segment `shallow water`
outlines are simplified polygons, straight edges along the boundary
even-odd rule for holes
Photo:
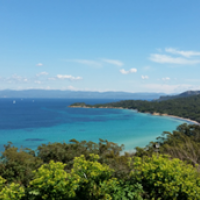
[[[163,131],[172,131],[179,125],[185,121],[173,118],[156,116],[153,116],[149,114],[138,113],[133,110],[123,109],[97,109],[75,108],[66,107],[75,102],[85,102],[89,104],[103,103],[117,101],[115,100],[101,100],[51,99],[24,99],[0,99],[0,150],[3,151],[3,145],[10,141],[16,146],[20,147],[21,146],[35,149],[43,143],[54,142],[67,142],[71,139],[91,141],[98,142],[99,138],[125,145],[125,150],[132,150],[137,146],[143,147],[156,138],[161,135]],[[13,104],[13,100],[15,100],[16,104]]]

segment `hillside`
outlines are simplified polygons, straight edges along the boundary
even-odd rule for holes
[[[93,107],[97,108],[101,107],[116,108],[124,108],[135,109],[139,111],[140,112],[157,113],[164,114],[173,115],[185,118],[188,118],[195,121],[200,122],[200,93],[199,95],[195,95],[188,97],[181,97],[179,98],[162,101],[154,101],[148,102],[150,101],[134,100],[127,100],[111,103],[94,105],[94,106],[89,105],[85,105],[77,103],[70,106],[76,106],[85,107],[83,106],[89,107]]]
[[[162,101],[166,100],[179,98],[186,97],[190,97],[191,96],[200,94],[200,91],[187,91],[180,94],[176,95],[161,96],[159,99],[155,100],[157,101]]]

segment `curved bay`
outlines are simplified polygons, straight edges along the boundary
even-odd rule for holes
[[[121,109],[97,109],[75,108],[68,108],[67,106],[75,102],[85,102],[90,104],[111,102],[115,100],[92,100],[46,99],[35,99],[34,102],[30,99],[20,100],[16,100],[16,104],[12,105],[12,99],[1,99],[0,102],[0,150],[3,150],[3,145],[10,141],[15,145],[19,147],[21,146],[36,149],[39,144],[51,142],[68,142],[69,140],[74,138],[79,141],[84,140],[98,142],[99,138],[125,145],[125,150],[131,150],[138,146],[142,147],[162,134],[163,131],[171,131],[184,122],[181,120],[167,117],[153,116],[149,114],[138,113],[133,110]]]

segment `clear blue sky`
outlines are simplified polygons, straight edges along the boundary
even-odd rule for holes
[[[0,4],[0,90],[7,89],[14,89],[18,90],[34,88],[91,91],[163,92],[168,93],[176,93],[188,90],[200,90],[200,0],[177,0],[173,1],[165,0],[111,0],[28,0],[2,0]]]

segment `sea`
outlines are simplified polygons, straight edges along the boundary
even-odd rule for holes
[[[57,142],[64,142],[68,143],[70,139],[75,139],[79,141],[87,140],[88,141],[98,142],[100,138],[112,142],[125,145],[124,151],[134,151],[135,147],[144,147],[151,141],[155,141],[157,137],[162,135],[163,131],[174,131],[178,125],[186,122],[186,121],[168,117],[154,116],[149,114],[139,113],[137,111],[128,109],[109,109],[103,108],[99,109],[91,108],[70,108],[69,105],[76,102],[84,102],[88,104],[106,103],[120,101],[113,99],[0,99],[0,151],[4,151],[4,145],[11,141],[15,147],[20,147],[29,148],[36,150],[39,145]]]

